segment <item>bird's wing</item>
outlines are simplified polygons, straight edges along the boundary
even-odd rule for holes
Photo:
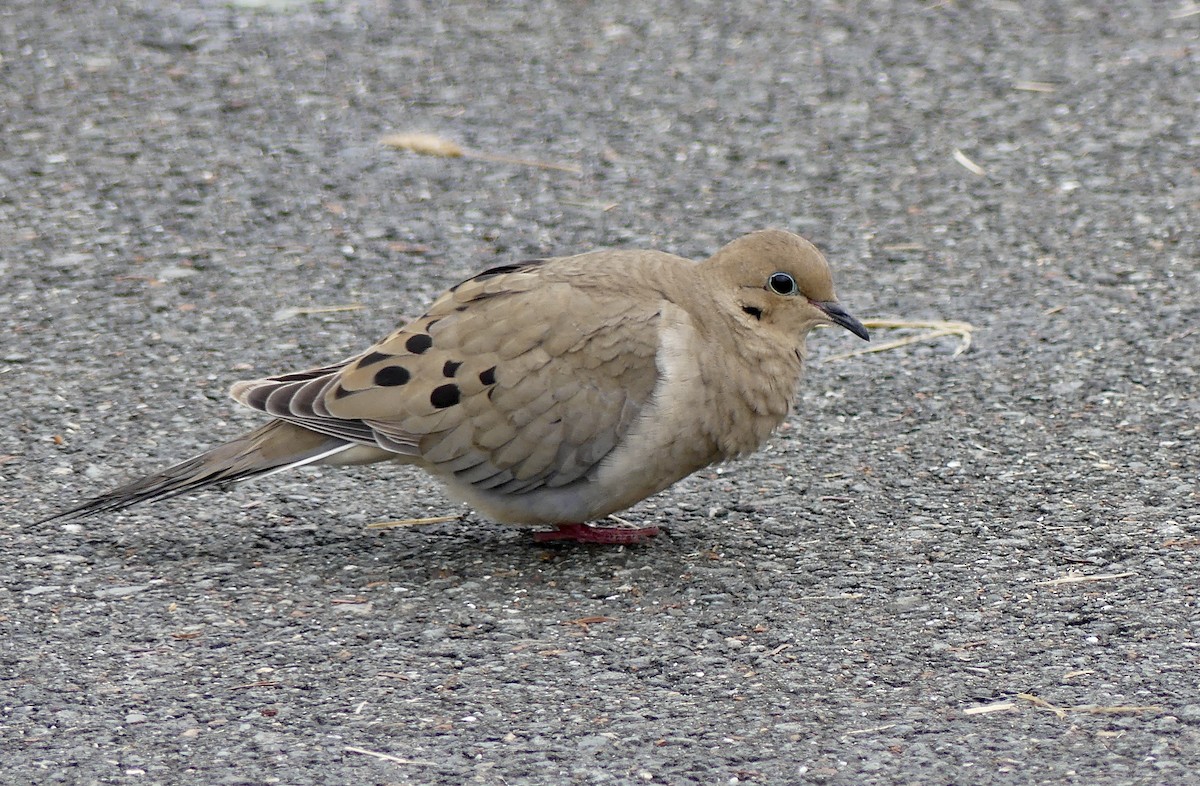
[[[565,485],[588,474],[620,441],[655,392],[662,294],[623,277],[621,270],[604,264],[630,261],[620,255],[602,253],[495,268],[466,281],[441,296],[424,316],[406,325],[348,363],[323,370],[239,383],[232,393],[242,403],[319,432],[418,458],[429,468],[480,488],[512,493]]]

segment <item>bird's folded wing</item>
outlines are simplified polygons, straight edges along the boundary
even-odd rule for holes
[[[653,394],[657,380],[658,321],[663,302],[657,292],[642,297],[563,274],[535,262],[487,271],[440,296],[426,315],[401,328],[354,360],[307,376],[305,372],[237,384],[232,393],[242,403],[322,433],[416,457],[465,483],[510,493],[565,485],[585,475],[621,440]]]

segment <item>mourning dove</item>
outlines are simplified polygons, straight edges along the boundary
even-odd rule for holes
[[[538,538],[630,543],[656,533],[655,527],[631,530],[585,524],[628,507],[708,465],[750,453],[785,419],[794,403],[809,331],[820,324],[836,324],[869,341],[867,329],[837,303],[827,261],[809,241],[785,231],[765,230],[742,236],[701,263],[658,251],[606,250],[495,267],[468,279],[439,296],[425,315],[403,326],[361,354],[334,365],[234,384],[232,398],[275,418],[256,430],[193,458],[78,505],[55,518],[89,515],[311,464],[346,465],[392,460],[416,465],[440,479],[450,493],[499,523],[558,526]]]

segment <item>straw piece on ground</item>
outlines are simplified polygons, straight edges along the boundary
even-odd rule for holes
[[[380,143],[391,148],[405,150],[424,155],[451,158],[464,158],[517,165],[582,175],[582,168],[577,166],[502,155],[467,149],[452,141],[428,133],[405,133],[389,135],[380,139]]]
[[[436,762],[411,759],[402,758],[386,753],[366,749],[354,746],[345,746],[344,750],[348,752],[360,754],[397,764],[414,765],[435,766]]]
[[[1052,93],[1056,91],[1057,87],[1052,83],[1029,80],[1020,80],[1013,83],[1013,89],[1022,91],[1035,92]]]
[[[960,336],[960,341],[952,356],[957,357],[969,349],[974,328],[971,323],[948,321],[863,320],[863,324],[870,329],[923,329],[927,332],[856,350],[831,356],[825,359],[827,363],[869,353],[887,351],[899,348],[910,344],[927,341],[946,336]]]
[[[276,321],[285,321],[298,316],[343,312],[364,309],[364,305],[360,303],[315,307],[287,307],[277,310],[272,317]]]
[[[407,150],[418,154],[450,158],[463,157],[466,151],[459,145],[451,141],[431,134],[419,133],[405,133],[385,136],[379,141],[383,145],[397,149]]]
[[[986,174],[984,169],[969,158],[961,150],[956,148],[952,154],[955,161],[974,174],[982,176]]]
[[[890,729],[895,727],[899,724],[893,723],[873,727],[861,729],[848,730],[842,734],[843,737],[847,737],[856,735],[871,734]]]
[[[366,525],[366,529],[386,529],[427,525],[456,521],[461,517],[457,515],[448,515],[446,516],[440,516],[387,521],[371,523]]]
[[[1161,712],[1163,707],[1155,705],[1117,705],[1113,706],[1099,705],[1084,705],[1064,706],[1056,705],[1036,695],[1025,693],[1017,693],[1016,698],[1026,701],[1038,707],[1053,712],[1058,718],[1065,718],[1068,713],[1079,713],[1109,715],[1140,714],[1146,712]]]
[[[1138,575],[1134,572],[1126,572],[1110,574],[1083,574],[1075,572],[1071,572],[1064,576],[1058,578],[1036,582],[1040,586],[1053,586],[1078,583],[1102,581],[1118,579]]]
[[[1006,711],[1015,709],[1017,705],[1011,701],[1001,701],[983,705],[970,707],[963,710],[963,715],[978,715]]]

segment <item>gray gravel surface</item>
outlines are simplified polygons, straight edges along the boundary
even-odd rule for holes
[[[0,783],[243,784],[583,784],[1200,783],[1200,512],[1197,433],[1200,14],[1178,2],[704,3],[295,3],[5,0],[0,6],[0,385],[7,414],[0,429]],[[968,320],[976,327],[970,351],[955,358],[952,337],[839,361],[852,336],[819,332],[798,412],[768,447],[749,460],[700,473],[627,514],[669,530],[643,547],[542,547],[447,502],[429,478],[403,469],[313,470],[70,525],[36,520],[128,476],[158,468],[259,422],[224,397],[232,380],[336,360],[363,348],[448,285],[488,265],[603,246],[650,246],[701,257],[741,232],[778,225],[808,234],[832,259],[843,300],[859,317]],[[392,131],[432,131],[475,150],[579,166],[583,174],[387,150],[377,139]],[[463,512],[462,522],[379,531],[368,523]]]

